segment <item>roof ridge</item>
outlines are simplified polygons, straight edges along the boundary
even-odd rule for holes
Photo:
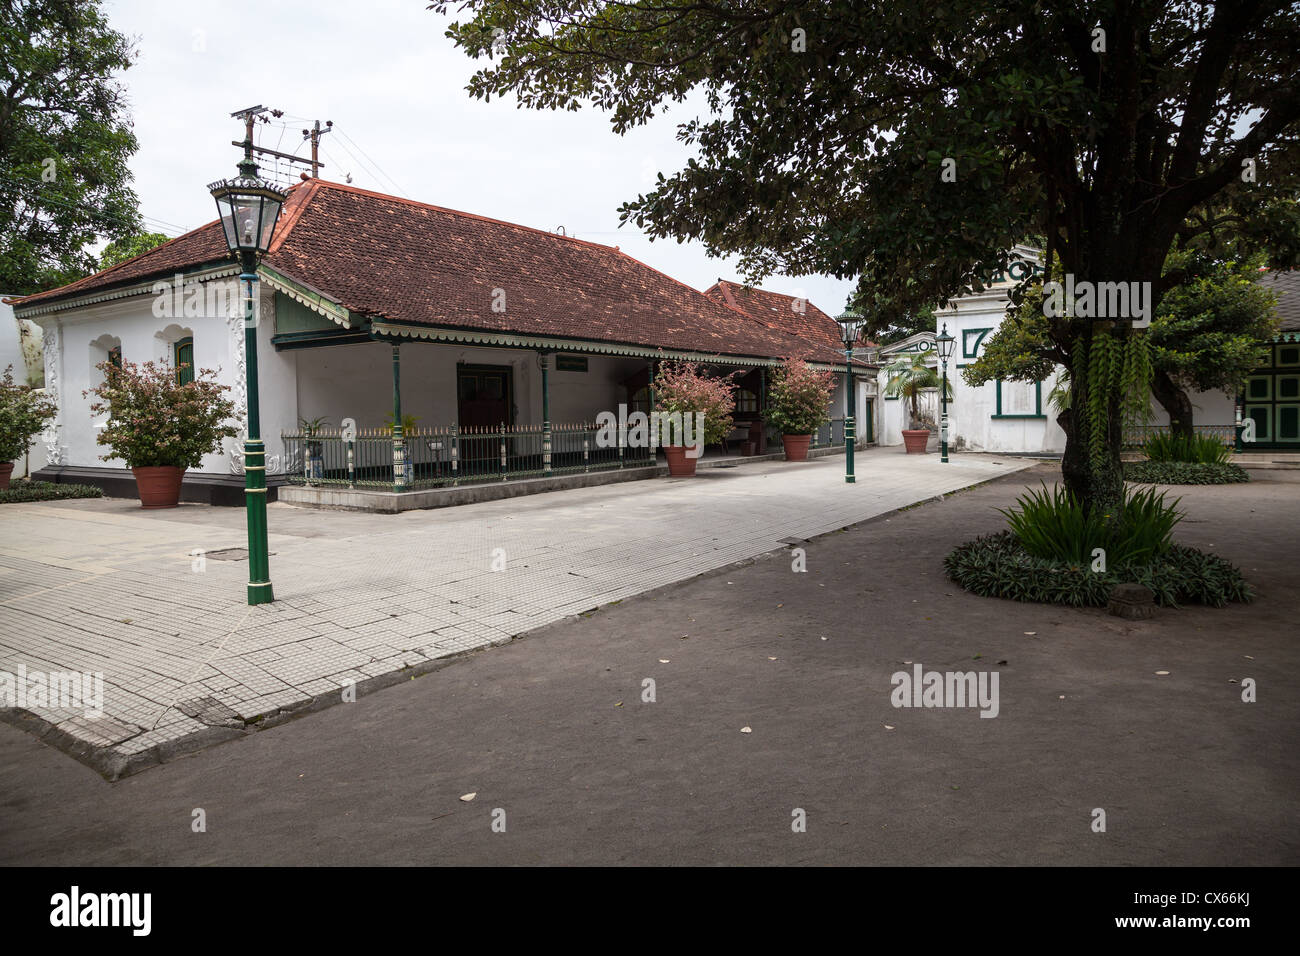
[[[436,211],[465,218],[506,226],[532,232],[558,240],[562,240],[605,250],[619,251],[617,246],[610,246],[571,236],[554,233],[543,229],[492,217],[485,216],[421,201],[322,179],[316,179],[312,181],[320,184],[321,188],[328,188],[383,199],[402,204]]]
[[[316,184],[323,181],[315,178],[309,178],[308,180],[295,184],[290,188],[286,203],[291,199],[297,199],[281,228],[276,230],[271,245],[267,250],[266,257],[279,250],[290,233],[302,216],[302,212],[310,202],[318,190]],[[304,187],[302,198],[298,199],[295,190]]]

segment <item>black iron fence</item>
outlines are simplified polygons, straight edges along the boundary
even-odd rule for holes
[[[336,428],[282,434],[286,459],[286,475],[289,482],[314,486],[423,489],[486,481],[519,479],[653,465],[656,459],[653,448],[627,446],[626,435],[584,423],[551,425],[549,464],[543,425],[524,425],[475,428],[452,426],[416,427],[403,435],[399,452],[389,428],[358,429],[351,436]]]
[[[1159,434],[1170,434],[1170,428],[1166,425],[1136,425],[1123,427],[1122,446],[1125,450],[1136,450],[1141,448],[1149,438]],[[1232,424],[1193,425],[1193,433],[1199,436],[1209,436],[1217,438],[1228,447],[1235,447],[1236,427]]]
[[[821,447],[843,445],[844,441],[845,418],[835,418],[823,426],[812,436],[811,447]]]

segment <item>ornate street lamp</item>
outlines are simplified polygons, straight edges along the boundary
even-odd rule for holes
[[[245,154],[237,178],[211,183],[208,188],[216,202],[227,246],[241,264],[240,282],[244,300],[247,398],[247,431],[244,449],[244,462],[249,563],[248,605],[273,602],[274,598],[269,575],[268,537],[267,528],[265,447],[260,438],[257,344],[256,272],[259,259],[269,248],[287,191],[258,178],[250,137],[244,141]]]
[[[942,364],[941,395],[941,463],[948,463],[948,435],[949,431],[948,420],[948,380],[947,373],[948,361],[952,354],[955,340],[947,331],[945,322],[940,333],[936,338],[936,344]]]
[[[836,319],[841,328],[841,335],[846,352],[845,404],[846,410],[844,433],[846,460],[845,483],[855,483],[854,464],[855,422],[853,408],[854,404],[852,362],[853,358],[853,346],[857,341],[865,324],[865,317],[848,311]]]

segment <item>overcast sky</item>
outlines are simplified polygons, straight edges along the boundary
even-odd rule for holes
[[[427,0],[259,0],[107,0],[106,11],[114,28],[138,40],[139,61],[124,74],[140,148],[130,163],[148,227],[174,236],[216,218],[205,184],[233,174],[243,127],[228,114],[259,103],[286,112],[285,126],[259,126],[259,145],[308,156],[301,132],[313,120],[333,120],[335,130],[323,139],[324,178],[342,181],[350,174],[354,185],[548,230],[563,226],[570,235],[610,245],[700,290],[721,277],[740,280],[733,262],[710,258],[700,244],[649,240],[631,225],[619,229],[617,207],[649,188],[657,172],[667,175],[682,167],[689,153],[675,138],[676,124],[695,113],[681,106],[622,138],[611,132],[607,115],[591,108],[574,113],[518,110],[513,100],[484,102],[470,98],[464,87],[476,64],[443,37],[448,18],[425,9]],[[839,313],[853,281],[821,277],[773,277],[762,282],[764,288],[806,297],[832,315]]]

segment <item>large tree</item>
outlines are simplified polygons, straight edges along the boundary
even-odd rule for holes
[[[1277,332],[1276,295],[1259,282],[1258,259],[1243,262],[1206,260],[1190,250],[1172,253],[1165,272],[1183,271],[1188,277],[1169,289],[1156,310],[1149,335],[1153,352],[1152,393],[1170,417],[1171,431],[1188,437],[1193,433],[1195,411],[1190,392],[1221,390],[1234,393],[1241,388],[1248,373],[1265,363],[1268,353],[1267,344]]]
[[[1186,248],[1170,253],[1163,276],[1176,278],[1154,311],[1148,335],[1151,349],[1151,392],[1168,414],[1173,432],[1189,436],[1193,433],[1195,407],[1189,392],[1238,391],[1248,373],[1262,364],[1267,356],[1267,344],[1277,332],[1276,296],[1259,281],[1258,258],[1245,262],[1215,259]],[[978,359],[961,370],[966,383],[977,386],[996,379],[1032,382],[1045,380],[1056,368],[1049,321],[1041,309],[1040,280],[1034,281],[994,334],[987,339]],[[1057,416],[1064,429],[1069,427],[1068,401]],[[1142,417],[1148,408],[1143,405],[1137,417]]]
[[[1150,282],[1160,298],[1163,262],[1176,237],[1214,228],[1230,217],[1265,228],[1261,207],[1296,194],[1300,101],[1294,52],[1300,44],[1300,9],[1290,1],[1221,3],[1126,0],[952,1],[931,5],[895,0],[819,0],[745,3],[684,0],[602,3],[585,0],[465,0],[472,17],[447,31],[469,53],[494,59],[469,82],[474,96],[513,94],[524,107],[573,109],[590,102],[610,112],[616,133],[644,123],[666,105],[699,91],[707,115],[684,122],[678,135],[698,152],[688,165],[624,207],[624,216],[657,236],[699,239],[716,255],[738,254],[751,280],[771,271],[855,277],[874,308],[902,315],[950,298],[1005,265],[1014,241],[1038,233],[1078,282]],[[1052,357],[1071,369],[1074,392],[1063,471],[1067,485],[1091,507],[1111,504],[1123,488],[1118,459],[1122,406],[1149,359],[1144,336],[1118,325],[1066,315],[1049,321]],[[1274,245],[1277,266],[1295,252]]]
[[[138,231],[139,219],[127,161],[137,146],[118,73],[131,65],[133,52],[130,40],[110,28],[97,0],[0,0],[0,293],[30,293],[70,281],[93,271],[97,262],[89,249],[98,239],[125,236]]]

